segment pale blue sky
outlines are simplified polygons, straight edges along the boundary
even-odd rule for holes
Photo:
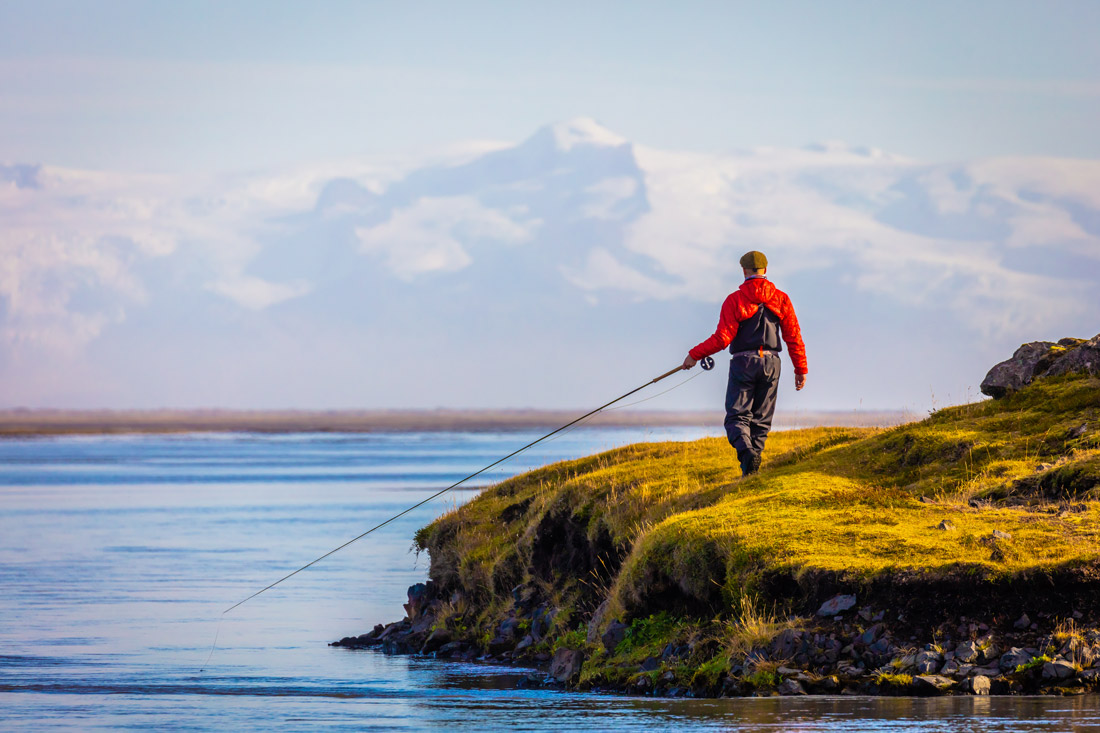
[[[635,142],[663,148],[715,152],[761,145],[794,146],[834,138],[936,162],[1016,153],[1098,158],[1100,107],[1100,2],[731,2],[377,3],[363,2],[0,2],[0,161],[136,170],[204,172],[262,168],[334,157],[421,149],[464,139],[518,140],[548,122],[587,114]]]
[[[804,326],[812,380],[807,391],[782,390],[781,409],[925,408],[974,398],[985,371],[1025,341],[1097,334],[1100,309],[1100,2],[439,2],[0,2],[0,407],[584,407],[667,370],[713,330],[721,300],[741,282],[737,260],[747,248],[767,251],[776,283],[790,292]],[[719,407],[725,386],[718,372],[648,407]]]

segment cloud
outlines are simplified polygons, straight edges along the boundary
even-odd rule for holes
[[[481,243],[516,245],[530,239],[531,231],[524,225],[516,222],[505,213],[485,207],[471,196],[450,197],[423,197],[409,206],[395,210],[388,220],[375,226],[363,226],[356,229],[361,251],[368,254],[380,256],[388,268],[401,279],[410,280],[427,272],[453,272],[467,267],[472,261],[466,246]]]
[[[989,93],[1023,95],[1038,95],[1068,97],[1100,97],[1100,82],[1088,79],[1036,79],[973,77],[969,78],[894,78],[886,80],[886,84],[895,88],[964,93]]]
[[[216,282],[206,286],[212,291],[222,295],[251,310],[261,310],[268,307],[309,293],[313,288],[309,283],[299,282],[289,284],[283,283],[272,283],[253,276],[239,275],[231,279]]]

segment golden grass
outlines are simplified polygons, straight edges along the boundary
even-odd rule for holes
[[[945,572],[965,566],[991,576],[1098,561],[1100,546],[1100,379],[1080,376],[1043,380],[1008,398],[940,410],[925,420],[888,429],[821,428],[775,433],[769,439],[761,473],[740,479],[733,452],[723,439],[633,445],[586,458],[545,467],[486,489],[478,498],[440,518],[417,534],[417,545],[432,552],[432,578],[478,592],[489,602],[507,592],[509,582],[532,582],[568,596],[571,581],[579,594],[610,591],[614,613],[646,610],[655,593],[670,592],[697,602],[698,615],[737,615],[729,605],[751,594],[764,571],[835,571],[858,577],[900,571]],[[595,545],[605,536],[611,547],[601,555],[594,585],[588,568],[572,579],[566,566],[553,577],[533,576],[539,538],[553,524],[571,523]],[[1011,534],[1010,540],[992,538],[994,529]],[[955,529],[937,529],[944,519]]]

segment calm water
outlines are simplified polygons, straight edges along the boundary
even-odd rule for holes
[[[0,441],[0,729],[318,729],[420,730],[425,728],[579,730],[972,730],[1001,731],[1089,729],[1100,726],[1098,699],[950,699],[932,700],[821,698],[697,701],[648,699],[515,690],[520,671],[490,665],[453,663],[328,648],[326,642],[401,617],[406,586],[424,579],[427,560],[408,551],[415,529],[476,492],[467,489],[428,505],[237,609],[221,624],[218,650],[201,673],[223,609],[401,509],[534,438],[535,433],[450,434],[110,437]],[[526,468],[634,441],[699,438],[703,431],[582,429],[542,446],[491,474],[492,482]]]

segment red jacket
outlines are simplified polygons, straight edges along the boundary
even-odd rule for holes
[[[764,277],[746,279],[738,290],[728,296],[722,306],[718,326],[713,335],[690,350],[688,355],[697,360],[720,351],[728,346],[736,336],[740,323],[756,314],[760,306],[766,307],[779,318],[782,338],[787,345],[796,374],[808,374],[805,349],[796,315],[789,297]]]

